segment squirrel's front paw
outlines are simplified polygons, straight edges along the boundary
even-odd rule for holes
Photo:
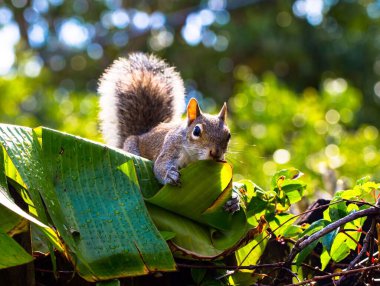
[[[240,197],[238,193],[232,192],[232,194],[231,199],[226,202],[224,206],[224,210],[233,214],[234,213],[240,210]]]
[[[164,181],[164,184],[172,184],[170,185],[180,186],[180,174],[177,168],[173,167],[167,171],[163,181]]]

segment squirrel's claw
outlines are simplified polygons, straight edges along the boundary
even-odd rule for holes
[[[224,210],[232,214],[240,210],[240,197],[237,193],[233,192],[230,200],[227,201],[224,206]]]
[[[167,184],[178,186],[181,186],[180,179],[180,174],[178,170],[174,168],[170,168],[172,169],[168,170],[164,179],[164,183]]]

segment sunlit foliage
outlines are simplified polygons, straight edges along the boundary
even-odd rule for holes
[[[212,111],[224,101],[228,101],[231,115],[229,122],[234,133],[229,158],[234,165],[236,174],[251,178],[263,186],[275,171],[284,167],[293,166],[305,172],[311,190],[317,189],[332,191],[336,186],[326,179],[333,169],[346,178],[339,183],[346,184],[367,173],[379,178],[379,126],[380,66],[378,41],[380,14],[377,2],[342,0],[338,1],[314,0],[280,1],[231,1],[219,0],[197,1],[160,1],[155,3],[140,1],[125,2],[117,0],[92,1],[84,0],[72,1],[50,0],[13,0],[0,2],[0,111],[0,122],[10,123],[34,127],[42,125],[101,141],[96,115],[98,111],[96,90],[97,80],[106,67],[116,58],[134,50],[154,52],[178,67],[185,81],[188,97],[197,97],[206,111]]]
[[[372,175],[379,180],[380,176],[379,130],[374,126],[365,124],[353,129],[357,122],[357,115],[362,99],[361,92],[351,86],[343,78],[327,79],[323,82],[320,92],[312,88],[305,89],[302,93],[298,94],[278,82],[272,74],[266,74],[261,81],[246,68],[242,65],[236,75],[241,81],[237,85],[236,93],[230,100],[230,104],[233,111],[231,122],[233,129],[233,139],[229,157],[234,164],[235,172],[250,178],[263,185],[268,182],[270,177],[279,169],[292,166],[304,171],[311,190],[319,188],[332,192],[339,186],[330,186],[329,183],[335,183],[333,170],[337,172],[338,176],[344,176],[339,183],[351,185],[357,179],[366,175]],[[325,177],[325,182],[320,181]]]

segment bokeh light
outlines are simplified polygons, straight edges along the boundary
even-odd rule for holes
[[[296,0],[293,5],[293,11],[296,16],[306,18],[308,22],[312,25],[318,25],[322,23],[323,17],[323,12],[324,4],[323,0]]]
[[[69,47],[78,48],[82,48],[88,43],[89,39],[89,33],[87,29],[78,19],[73,18],[64,20],[62,24],[60,25],[58,34],[59,36],[59,40],[65,45]]]
[[[10,72],[12,67],[15,62],[15,58],[14,46],[18,43],[20,39],[20,35],[19,28],[17,24],[13,22],[9,22],[0,28],[0,52],[1,56],[0,67],[0,75],[5,75]]]

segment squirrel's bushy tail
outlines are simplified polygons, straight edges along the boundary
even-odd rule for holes
[[[126,138],[131,135],[139,135],[144,133],[163,122],[168,122],[175,118],[179,118],[184,106],[184,98],[185,94],[183,82],[178,72],[163,61],[152,55],[147,55],[140,53],[134,53],[125,58],[121,58],[115,61],[104,73],[100,79],[98,91],[101,95],[100,100],[100,111],[99,115],[102,134],[106,143],[121,148]]]

